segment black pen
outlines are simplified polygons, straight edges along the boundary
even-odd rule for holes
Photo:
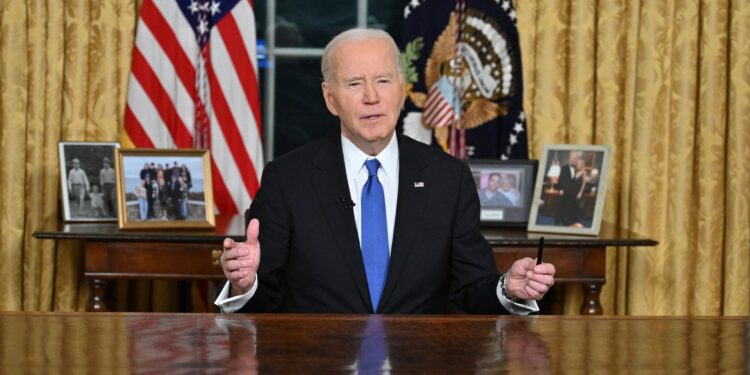
[[[544,247],[544,238],[543,236],[539,238],[538,252],[536,262],[537,266],[538,265],[542,263]]]

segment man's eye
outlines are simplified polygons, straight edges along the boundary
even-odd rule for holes
[[[390,80],[388,79],[381,79],[377,81],[377,82],[381,84],[385,84],[390,83]]]
[[[359,82],[350,82],[348,85],[348,87],[357,87],[361,85],[361,83]]]

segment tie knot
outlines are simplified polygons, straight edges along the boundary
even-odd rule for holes
[[[369,176],[377,176],[377,172],[381,164],[380,163],[377,159],[370,159],[365,162],[365,165],[368,171]]]

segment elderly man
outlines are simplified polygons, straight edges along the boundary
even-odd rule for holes
[[[502,277],[496,270],[491,249],[479,231],[479,205],[476,188],[469,168],[462,162],[436,149],[395,134],[396,123],[405,98],[405,83],[397,46],[387,33],[377,30],[353,29],[338,35],[326,47],[322,58],[323,94],[328,110],[340,119],[340,132],[294,151],[265,166],[260,190],[252,204],[246,242],[240,244],[226,238],[221,263],[228,281],[215,303],[225,312],[307,312],[330,313],[447,313],[455,307],[470,313],[528,313],[537,310],[535,300],[540,299],[553,283],[554,267],[550,264],[537,265],[529,258],[518,260]]]

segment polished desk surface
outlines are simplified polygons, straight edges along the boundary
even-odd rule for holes
[[[418,372],[423,373],[537,373],[694,372],[698,373],[727,371],[741,373],[750,372],[750,318],[545,317],[441,316],[414,316],[150,314],[0,313],[0,373],[52,373],[75,372],[98,373],[143,373],[158,374],[220,372],[323,373],[339,372],[386,373]]]
[[[225,237],[230,237],[236,240],[243,240],[245,234],[244,215],[224,216],[216,215],[216,227],[212,230],[182,230],[166,229],[144,230],[119,230],[116,223],[69,223],[65,224],[53,221],[44,224],[42,229],[34,233],[34,237],[40,239],[76,239],[114,241],[188,242],[193,243],[220,243]],[[545,245],[549,247],[644,246],[656,246],[658,242],[640,235],[619,228],[612,224],[603,222],[599,236],[589,236],[527,232],[526,228],[486,227],[481,228],[483,234],[492,246],[515,247],[533,247],[537,245],[540,237],[545,236]]]

